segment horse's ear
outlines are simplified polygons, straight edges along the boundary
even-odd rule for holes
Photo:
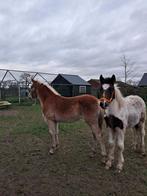
[[[104,81],[104,79],[102,75],[100,75],[100,82],[103,83]]]
[[[116,82],[116,78],[114,74],[113,74],[111,78],[112,83],[114,84]]]

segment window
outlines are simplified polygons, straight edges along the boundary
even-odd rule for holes
[[[82,94],[86,93],[86,86],[79,86],[79,93]]]

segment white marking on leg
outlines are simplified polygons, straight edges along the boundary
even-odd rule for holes
[[[119,173],[123,168],[124,159],[123,155],[124,147],[124,130],[117,128],[116,132],[117,130],[117,140],[118,154],[118,162],[117,167]]]
[[[109,137],[108,135],[109,139],[108,137],[109,148],[108,157],[108,161],[106,163],[106,167],[104,168],[109,169],[111,166],[112,168],[112,161],[114,160],[114,156],[115,144],[115,140],[116,136],[115,132],[111,129],[110,128],[108,134],[109,132]]]

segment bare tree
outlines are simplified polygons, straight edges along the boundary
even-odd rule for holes
[[[3,88],[8,88],[17,86],[17,82],[14,80],[5,80],[7,81],[3,81],[1,85]]]
[[[23,85],[28,86],[29,86],[29,85],[31,81],[31,75],[28,73],[24,73],[20,75],[20,81]]]
[[[130,61],[130,59],[128,59],[124,54],[121,58],[122,65],[121,65],[124,69],[124,73],[125,83],[127,83],[127,82],[129,78],[129,77],[133,76],[134,69],[134,65],[135,63]],[[133,79],[131,78],[130,78],[131,80]]]

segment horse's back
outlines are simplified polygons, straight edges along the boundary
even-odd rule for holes
[[[128,112],[128,127],[133,127],[138,124],[141,119],[144,121],[145,121],[146,115],[146,106],[144,100],[140,97],[136,95],[129,95],[131,96],[127,96],[125,99]]]
[[[83,95],[80,95],[78,96],[65,98],[66,102],[68,99],[68,101],[72,103],[72,102],[79,105],[79,109],[80,107],[81,112],[86,112],[86,111],[92,115],[92,113],[96,113],[101,109],[98,103],[98,99],[95,97],[91,95],[87,94]]]
[[[89,101],[93,100],[97,101],[98,99],[92,95],[86,94],[82,94],[84,95],[80,95],[71,97],[67,97],[61,96],[62,99],[71,100],[85,100]]]
[[[128,109],[130,107],[143,109],[145,111],[146,110],[146,106],[144,101],[140,96],[136,95],[131,95],[126,97],[125,98],[126,104],[128,105]]]
[[[68,103],[70,104],[75,103],[73,104],[78,104],[82,106],[88,108],[86,107],[97,106],[98,108],[98,100],[97,98],[93,96],[88,94],[83,94],[85,95],[81,95],[72,97],[68,97],[60,96],[59,98],[61,102],[68,104]]]

